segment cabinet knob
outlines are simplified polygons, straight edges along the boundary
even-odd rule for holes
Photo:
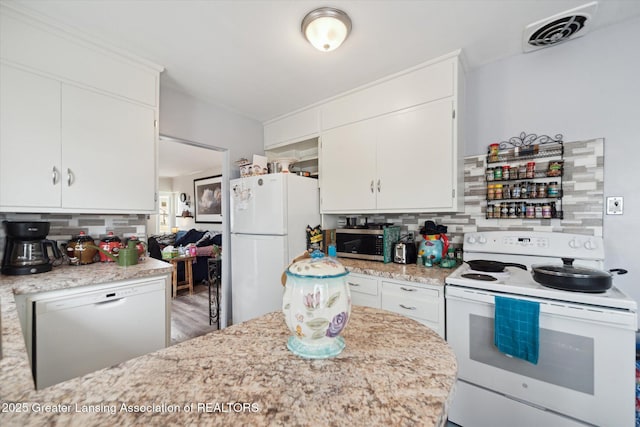
[[[361,285],[360,284],[351,282],[346,282],[351,286],[357,287]]]
[[[374,180],[371,180],[370,185],[370,189],[371,193],[374,193]]]
[[[73,174],[69,167],[68,169],[67,167],[67,185],[70,186],[73,182]]]
[[[407,310],[416,310],[416,307],[412,307],[406,306],[403,304],[399,304],[400,307]]]
[[[415,292],[418,290],[411,288],[400,287],[401,290],[409,292]]]
[[[381,183],[380,179],[378,179],[377,184],[377,191],[380,192],[381,190]]]

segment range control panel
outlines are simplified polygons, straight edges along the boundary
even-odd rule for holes
[[[506,254],[531,255],[555,257],[563,257],[600,260],[604,259],[603,237],[581,235],[565,233],[539,232],[495,231],[465,233],[463,249],[466,252],[476,252]]]

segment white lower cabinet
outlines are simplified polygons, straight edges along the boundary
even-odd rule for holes
[[[420,283],[378,278],[370,275],[355,273],[350,273],[347,277],[347,281],[351,294],[352,304],[385,309],[411,318],[431,328],[444,338],[445,334],[445,317],[444,286],[429,285]]]
[[[377,308],[381,308],[380,292],[378,280],[376,277],[354,273],[350,273],[347,277],[347,281],[351,294],[352,304]]]
[[[381,294],[382,308],[394,312],[405,315],[418,321],[433,329],[443,338],[445,337],[444,298],[444,286],[437,286],[422,284],[416,285],[410,282],[386,280],[381,280]]]

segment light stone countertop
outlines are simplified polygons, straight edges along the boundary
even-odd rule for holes
[[[453,268],[442,268],[438,266],[429,267],[421,266],[414,264],[405,264],[387,263],[338,257],[338,261],[343,264],[348,271],[355,273],[365,274],[385,278],[420,283],[437,286],[444,286],[446,277],[453,273],[459,265]]]
[[[116,425],[245,425],[258,426],[291,425],[308,426],[367,425],[444,426],[457,372],[456,358],[450,346],[431,329],[406,317],[378,309],[355,306],[344,335],[346,349],[334,359],[310,360],[295,356],[285,346],[289,335],[282,313],[276,312],[202,336],[85,376],[67,381],[39,391],[9,392],[3,384],[2,400],[23,403],[26,412],[0,413],[0,423],[4,426],[51,425],[107,426]]]
[[[9,401],[19,400],[35,389],[27,352],[17,311],[14,295],[43,292],[125,280],[165,275],[170,274],[173,267],[168,263],[150,258],[148,258],[134,266],[121,267],[113,263],[97,263],[80,266],[71,266],[67,265],[54,267],[52,271],[38,274],[13,276],[0,275],[0,314],[2,359],[0,359],[0,404]],[[0,425],[4,424],[1,420],[6,417],[0,406]]]

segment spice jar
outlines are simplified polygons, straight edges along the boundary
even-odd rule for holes
[[[487,199],[489,200],[493,200],[495,197],[495,185],[497,184],[488,184],[487,187]]]
[[[519,183],[515,183],[517,184],[512,185],[511,192],[511,198],[516,199],[521,197],[521,188]]]
[[[551,207],[549,203],[544,203],[542,206],[542,217],[546,219],[551,218],[552,218]]]
[[[498,161],[499,145],[498,143],[494,143],[489,145],[489,155],[490,161],[494,162]]]
[[[514,166],[510,168],[510,179],[512,180],[516,180],[519,178],[519,174],[518,167],[516,166]]]
[[[536,182],[529,182],[528,185],[528,197],[531,198],[536,198],[538,193],[537,192]]]
[[[535,212],[535,217],[536,219],[540,219],[543,218],[542,211],[542,204],[537,204],[534,206]]]
[[[521,183],[520,192],[520,197],[524,199],[528,198],[528,184],[527,182],[523,182]]]
[[[502,166],[502,179],[505,180],[509,180],[510,178],[510,167],[509,165],[506,165]]]
[[[523,164],[519,166],[518,171],[519,178],[522,179],[527,178],[527,168],[526,164]]]
[[[500,204],[494,204],[493,206],[494,214],[494,218],[500,218],[501,210]]]
[[[493,181],[494,179],[494,169],[492,168],[487,168],[485,172],[486,181]]]
[[[502,169],[501,167],[498,167],[494,168],[494,180],[502,180]]]
[[[528,162],[526,166],[526,178],[527,178],[531,179],[535,177],[535,162]]]
[[[507,203],[502,203],[500,209],[500,217],[503,218],[508,218],[509,211]]]
[[[513,218],[517,218],[516,211],[516,204],[514,203],[510,203],[508,207],[508,218],[515,219]]]
[[[557,182],[550,182],[548,186],[547,187],[547,193],[548,197],[558,197],[559,193],[559,189],[558,184]]]
[[[547,193],[546,184],[543,182],[537,184],[537,197],[540,198],[545,198]]]
[[[535,218],[535,208],[533,203],[528,203],[526,206],[525,217],[528,218]]]
[[[494,191],[494,198],[498,200],[502,199],[503,197],[503,185],[501,184],[495,184]]]

